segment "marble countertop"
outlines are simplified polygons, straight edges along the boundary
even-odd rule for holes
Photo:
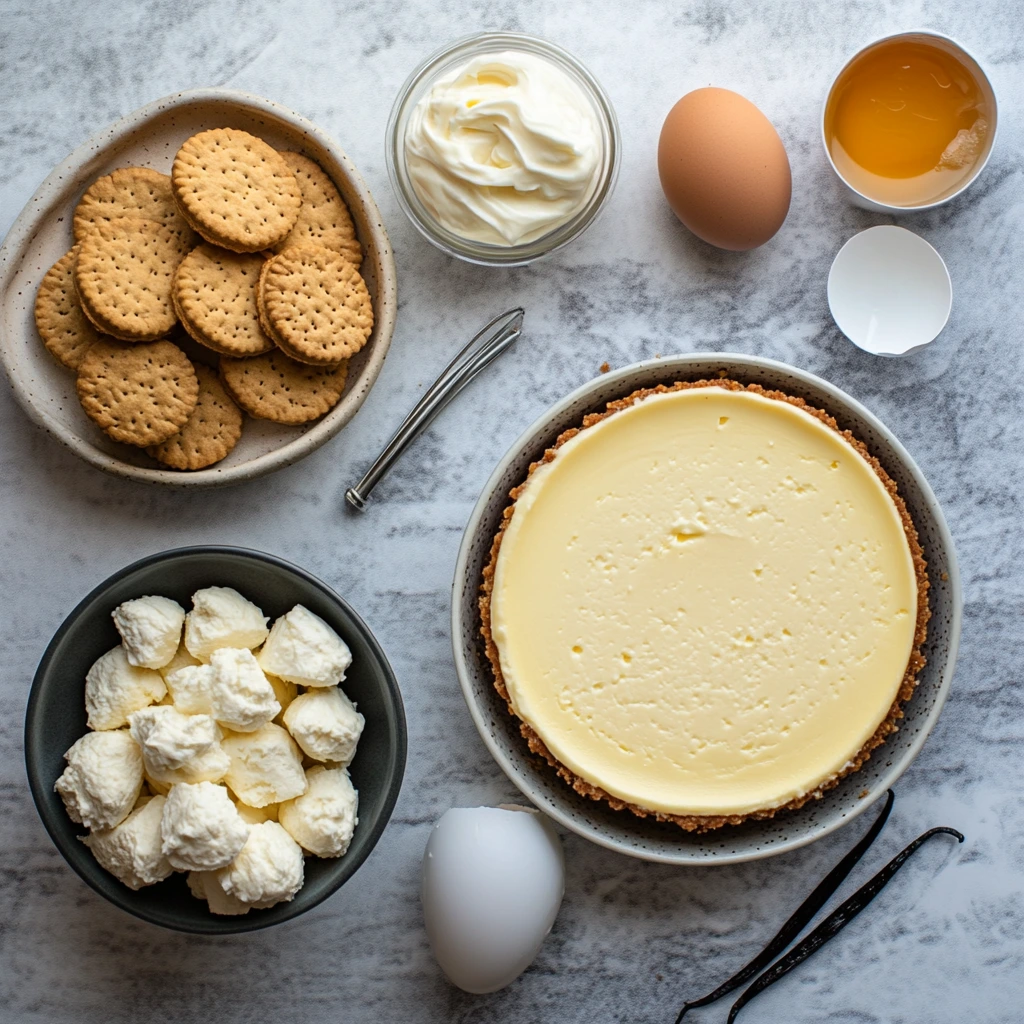
[[[401,306],[392,348],[379,381],[352,425],[314,456],[269,478],[211,493],[180,493],[129,483],[92,470],[31,425],[6,389],[0,390],[0,622],[0,1004],[4,1021],[55,1024],[278,1021],[670,1022],[682,1001],[716,984],[757,950],[861,831],[862,824],[772,860],[718,869],[680,869],[633,861],[565,835],[568,884],[563,910],[532,969],[495,996],[471,997],[447,985],[428,952],[418,899],[419,860],[431,825],[449,806],[506,802],[516,794],[479,741],[456,684],[447,622],[451,578],[463,524],[495,461],[543,408],[599,371],[660,353],[731,350],[779,358],[824,376],[862,401],[894,429],[927,475],[945,510],[960,554],[966,602],[963,645],[949,703],[922,753],[900,782],[891,824],[847,885],[848,892],[926,826],[949,823],[968,835],[964,847],[930,844],[843,935],[743,1012],[749,1023],[1019,1022],[1024,995],[1024,695],[1021,684],[1024,571],[1021,333],[1024,242],[1024,63],[1019,12],[1011,2],[823,3],[735,0],[462,3],[409,0],[80,4],[11,0],[0,36],[0,234],[54,165],[90,134],[149,100],[189,86],[227,86],[266,95],[310,117],[342,142],[376,195],[397,253]],[[375,630],[394,665],[406,699],[411,744],[405,786],[383,840],[350,883],[317,910],[280,928],[231,938],[203,939],[166,932],[129,918],[88,889],[61,859],[39,823],[25,782],[20,729],[31,676],[50,635],[81,596],[124,563],[161,549],[194,542],[241,543],[299,562],[344,594]],[[590,66],[615,103],[624,138],[621,180],[604,215],[585,237],[544,264],[508,272],[469,267],[436,253],[406,222],[387,182],[382,133],[394,94],[417,61],[450,38],[495,27],[529,31],[562,44]],[[998,148],[983,179],[954,205],[907,220],[945,256],[956,295],[950,324],[931,348],[896,362],[859,353],[832,324],[824,287],[833,254],[858,229],[887,220],[844,205],[821,155],[816,123],[824,88],[846,55],[875,35],[927,26],[957,36],[986,62],[1003,103]],[[793,209],[777,238],[752,254],[725,254],[699,243],[677,224],[661,197],[653,159],[662,116],[681,94],[708,83],[732,88],[753,99],[778,127],[793,162]],[[345,512],[342,495],[450,355],[493,313],[518,303],[528,310],[525,338],[445,412],[385,482],[362,518]],[[722,1003],[691,1015],[696,1024],[725,1020]]]

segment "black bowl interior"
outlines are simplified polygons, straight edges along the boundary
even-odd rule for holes
[[[173,929],[204,933],[233,933],[258,929],[293,918],[326,899],[351,877],[379,840],[397,799],[405,766],[407,738],[403,705],[397,682],[380,646],[358,615],[326,585],[297,567],[264,553],[229,547],[194,547],[165,552],[130,565],[101,584],[69,615],[50,643],[37,669],[27,708],[25,734],[27,772],[33,796],[46,829],[66,860],[91,887],[121,908],[145,920]],[[190,608],[192,592],[213,585],[233,587],[258,605],[273,620],[299,602],[328,622],[351,648],[353,661],[342,686],[367,720],[350,773],[359,795],[359,821],[349,851],[340,859],[305,858],[305,884],[292,901],[237,917],[218,917],[189,893],[184,874],[176,873],[163,882],[133,892],[102,868],[78,838],[87,831],[70,820],[53,786],[65,767],[64,752],[87,731],[84,703],[84,678],[94,660],[120,642],[110,614],[120,602],[148,594],[165,595]]]

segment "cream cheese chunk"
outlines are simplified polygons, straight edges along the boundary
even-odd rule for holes
[[[265,673],[267,679],[273,689],[275,697],[280,705],[281,710],[273,721],[280,721],[284,710],[298,697],[298,689],[296,684],[283,680],[270,673]]]
[[[280,805],[278,815],[280,823],[305,850],[320,857],[339,857],[347,851],[357,824],[358,795],[352,784],[347,770],[343,768],[329,769],[315,765],[306,772],[307,788],[305,793]]]
[[[213,681],[213,668],[207,664],[195,663],[184,665],[164,675],[168,692],[175,707],[182,713],[192,715],[203,714],[212,716],[214,710],[212,693]]]
[[[898,695],[914,644],[918,593],[914,561],[900,514],[876,471],[842,436],[805,410],[758,394],[708,387],[650,396],[578,433],[533,473],[517,501],[497,558],[490,609],[491,628],[512,706],[562,764],[608,794],[647,809],[675,815],[737,815],[777,807],[808,793],[843,770],[873,735]]]
[[[223,742],[223,747],[230,760],[230,765],[225,777],[225,782],[240,801],[254,808],[259,808],[293,798],[304,792],[306,785],[300,750],[286,730],[269,722],[254,732],[230,734]]]
[[[133,666],[129,661],[124,646],[120,645],[100,657],[92,666],[87,674],[85,689],[85,703],[89,728],[97,730],[110,730],[119,729],[126,725],[130,714],[162,699],[167,691],[160,673],[151,669]]]
[[[224,779],[230,765],[228,756],[220,744],[216,743],[179,769],[162,772],[159,776],[148,776],[156,786],[164,786],[179,783],[218,782]]]
[[[176,602],[165,597],[149,595],[122,603],[112,613],[113,622],[121,636],[129,664],[152,669],[158,669],[169,663],[175,656],[181,639],[185,613],[183,608]]]
[[[203,781],[214,782],[224,777],[230,762],[220,743],[223,734],[213,718],[206,714],[182,715],[174,706],[162,705],[144,709],[130,715],[130,730],[141,751],[146,776],[160,783],[197,783]]]
[[[55,790],[62,798],[70,818],[92,830],[110,830],[127,817],[139,796],[143,780],[143,764],[140,749],[127,730],[106,730],[87,733],[74,743],[65,755],[67,766],[55,784]]]
[[[101,866],[134,891],[156,883],[168,877],[174,870],[162,851],[161,820],[165,798],[161,796],[141,799],[125,819],[109,831],[95,832],[81,839],[92,852]]]
[[[184,643],[189,653],[201,662],[208,662],[212,653],[222,647],[243,647],[252,649],[261,645],[268,636],[267,619],[259,608],[234,589],[225,587],[209,587],[196,592],[192,597],[193,608],[185,617]]]
[[[345,694],[337,686],[312,689],[296,697],[283,714],[283,722],[304,753],[315,760],[335,762],[346,765],[352,761],[366,721]]]
[[[187,884],[192,894],[198,899],[205,900],[211,913],[228,916],[239,916],[248,913],[252,907],[225,892],[219,880],[217,871],[190,871],[187,877]]]
[[[250,650],[243,648],[221,648],[211,653],[209,666],[212,671],[210,679],[210,696],[214,716],[219,723],[232,730],[240,732],[251,732],[273,719],[281,710],[273,688]]]
[[[259,824],[265,821],[278,820],[279,804],[272,803],[259,808],[252,807],[240,801],[236,801],[236,808],[240,816],[248,824]]]
[[[351,652],[345,643],[324,620],[301,605],[297,605],[276,620],[265,644],[258,655],[259,664],[264,671],[286,681],[307,687],[326,687],[336,685],[342,681],[352,660]]]
[[[250,828],[240,817],[224,786],[205,781],[195,784],[184,783],[174,784],[166,798],[161,819],[162,851],[173,867],[184,870],[208,871],[224,867],[234,859],[245,844]]]
[[[183,642],[178,647],[172,659],[165,665],[158,669],[166,684],[170,675],[175,672],[185,667],[192,666],[196,666],[201,663],[189,653]]]
[[[281,902],[291,901],[302,886],[304,878],[303,854],[301,848],[278,822],[268,821],[252,826],[246,843],[230,865],[216,872],[217,880],[225,893],[245,904],[258,908],[267,908]]]

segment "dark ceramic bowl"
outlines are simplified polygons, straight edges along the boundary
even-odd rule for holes
[[[69,615],[51,641],[37,669],[27,707],[25,730],[26,765],[31,791],[45,828],[66,860],[91,887],[119,907],[149,922],[185,932],[224,934],[255,930],[294,918],[328,898],[352,876],[375,846],[389,819],[398,796],[406,761],[407,735],[402,699],[394,674],[371,631],[345,601],[317,578],[274,556],[242,548],[205,546],[176,549],[151,556],[120,570],[91,592]],[[87,730],[84,703],[84,678],[93,661],[120,641],[110,614],[120,602],[147,594],[165,595],[188,608],[193,591],[212,585],[231,586],[252,600],[273,620],[299,602],[326,620],[349,645],[354,659],[342,686],[367,720],[350,773],[359,795],[359,820],[349,851],[339,859],[306,858],[304,885],[292,901],[241,916],[216,916],[188,891],[184,874],[177,873],[161,883],[133,891],[104,870],[78,838],[85,828],[72,822],[53,786],[65,766],[63,754]]]

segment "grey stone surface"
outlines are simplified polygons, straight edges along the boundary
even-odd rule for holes
[[[446,984],[428,952],[418,902],[419,859],[431,824],[448,806],[501,802],[516,796],[477,738],[454,678],[447,623],[450,580],[462,527],[491,467],[524,427],[550,403],[599,371],[661,352],[729,350],[767,354],[821,374],[864,402],[896,431],[931,480],[958,544],[966,596],[964,643],[950,701],[924,751],[900,783],[892,822],[847,887],[858,884],[921,829],[943,822],[965,831],[965,846],[929,845],[844,935],[743,1012],[743,1020],[787,1023],[1019,1022],[1024,994],[1024,824],[1020,618],[1024,608],[1020,410],[1024,192],[1022,186],[1024,65],[1019,6],[1008,2],[546,2],[518,0],[489,5],[428,1],[84,4],[4,2],[0,43],[0,233],[52,167],[92,132],[147,101],[182,88],[216,84],[264,94],[310,117],[342,142],[378,198],[398,256],[401,304],[394,344],[378,384],[352,425],[314,456],[269,478],[215,493],[176,493],[112,479],[84,465],[31,425],[4,389],[0,394],[0,622],[0,1007],[5,1022],[376,1021],[670,1021],[682,1001],[718,982],[757,950],[861,830],[863,822],[799,852],[740,867],[682,870],[631,861],[566,835],[568,886],[562,913],[530,972],[496,996],[469,997]],[[34,666],[61,619],[93,585],[128,561],[161,549],[194,542],[250,544],[298,562],[345,594],[378,633],[407,698],[411,757],[396,814],[376,851],[343,891],[304,918],[269,931],[212,941],[168,933],[128,918],[87,889],[62,861],[38,822],[25,782],[21,748],[22,715]],[[382,134],[392,100],[405,77],[430,50],[469,31],[505,27],[545,36],[579,55],[608,89],[623,127],[621,180],[605,214],[587,235],[548,263],[506,272],[460,265],[432,250],[404,219],[387,182]],[[901,361],[880,361],[855,350],[833,326],[824,297],[828,264],[847,236],[886,219],[843,205],[820,151],[817,122],[824,88],[846,55],[873,36],[923,25],[954,34],[986,61],[1002,100],[999,147],[983,180],[949,208],[908,219],[947,259],[956,292],[950,324],[933,347]],[[733,88],[754,100],[780,129],[794,167],[794,202],[788,220],[771,244],[745,256],[716,252],[686,234],[662,202],[653,159],[662,116],[682,93],[707,83]],[[362,518],[345,514],[342,494],[457,347],[493,313],[520,302],[529,310],[525,339],[443,415],[385,483]],[[695,1023],[725,1020],[725,1004],[693,1013]]]

